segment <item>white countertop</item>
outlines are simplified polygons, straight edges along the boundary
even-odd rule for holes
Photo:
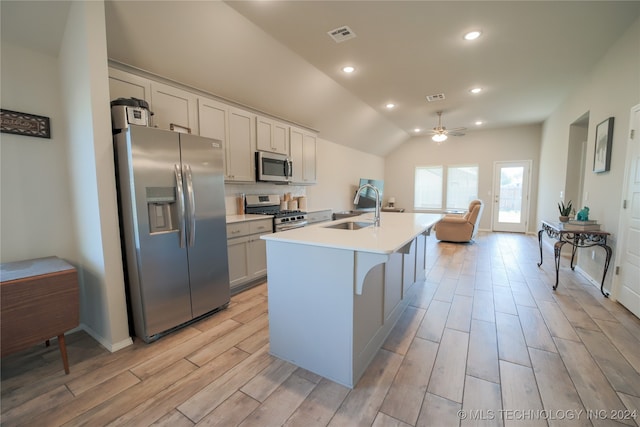
[[[273,217],[272,215],[252,214],[245,214],[241,215],[226,215],[226,223],[229,224],[233,223],[250,221],[263,220],[267,219],[271,220]]]
[[[315,246],[353,250],[354,251],[389,254],[397,251],[420,234],[431,228],[443,216],[439,214],[393,213],[381,212],[381,227],[370,226],[356,230],[347,230],[326,228],[331,225],[346,222],[373,222],[374,213],[369,213],[358,216],[330,222],[320,223],[305,227],[261,236],[263,240],[284,242]]]

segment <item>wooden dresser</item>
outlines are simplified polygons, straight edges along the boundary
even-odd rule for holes
[[[47,341],[53,337],[57,337],[65,371],[68,375],[69,369],[64,333],[79,325],[79,294],[77,276],[77,270],[71,265],[55,256],[36,259],[5,263],[0,264],[0,299],[1,311],[0,320],[1,342],[1,355],[4,356],[27,348],[35,344]]]

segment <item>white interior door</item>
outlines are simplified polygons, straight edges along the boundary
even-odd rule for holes
[[[531,161],[514,161],[510,162],[494,162],[494,179],[493,192],[494,196],[493,217],[493,231],[516,232],[525,233],[527,226],[529,203]]]
[[[615,276],[618,301],[640,318],[640,135],[640,104],[632,108],[628,149],[627,155],[628,163],[626,170],[626,186],[624,208],[621,213],[619,234],[620,238],[616,253],[620,254],[620,261],[615,263],[620,267],[619,274]]]

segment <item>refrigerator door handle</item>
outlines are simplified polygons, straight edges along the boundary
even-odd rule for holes
[[[185,164],[183,167],[183,172],[185,177],[186,183],[186,187],[188,203],[188,212],[187,216],[189,223],[188,232],[187,243],[189,247],[193,247],[195,243],[195,228],[196,224],[195,211],[195,196],[194,192],[192,176],[192,172],[191,168],[189,164]]]
[[[184,248],[185,246],[184,219],[185,221],[185,208],[183,186],[183,181],[181,167],[177,164],[174,165],[174,170],[176,182],[177,199],[178,209],[178,226],[179,244],[180,248]]]

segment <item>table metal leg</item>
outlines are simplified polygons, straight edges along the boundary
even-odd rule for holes
[[[566,242],[560,240],[555,243],[554,246],[555,270],[556,268],[556,281],[554,286],[553,287],[554,290],[556,290],[558,286],[559,280],[559,269],[560,265],[561,251],[562,247]]]
[[[606,253],[606,257],[604,267],[603,275],[601,285],[601,293],[607,298],[609,297],[609,293],[604,290],[604,283],[605,279],[609,266],[612,254],[612,249],[607,245],[599,245],[601,246],[605,249]]]
[[[575,263],[574,265],[575,256],[578,246],[578,242],[576,238],[572,245],[572,251],[571,262],[570,264],[571,270],[575,270]]]
[[[539,268],[542,265],[543,261],[542,239],[543,230],[544,229],[542,229],[538,231],[538,235],[540,254],[540,262],[537,264]]]

